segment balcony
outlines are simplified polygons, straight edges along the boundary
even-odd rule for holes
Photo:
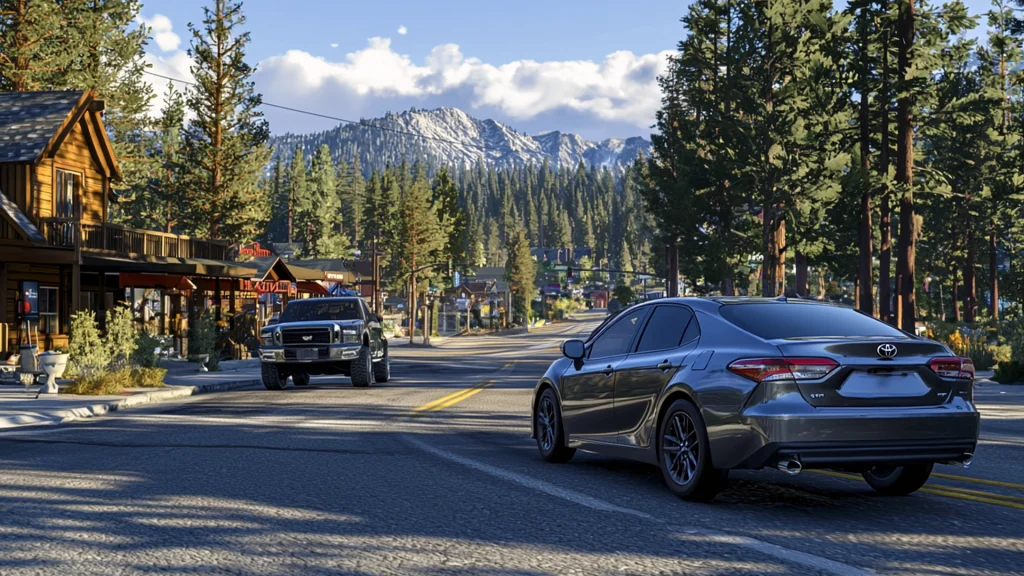
[[[154,231],[134,229],[115,224],[78,223],[76,219],[62,218],[48,218],[42,220],[42,231],[48,245],[58,247],[73,249],[76,244],[76,239],[80,237],[80,246],[83,251],[105,252],[125,256],[149,256],[173,258],[196,258],[225,261],[229,244],[225,241],[198,239],[185,236]]]

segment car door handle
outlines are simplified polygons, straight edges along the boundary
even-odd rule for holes
[[[614,372],[614,371],[611,365],[608,365],[602,372],[605,376],[609,376],[610,378]]]
[[[657,365],[658,370],[666,371],[670,370],[673,366],[672,363],[667,360]]]

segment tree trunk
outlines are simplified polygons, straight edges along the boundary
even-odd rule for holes
[[[410,273],[410,289],[408,301],[409,308],[408,312],[409,318],[409,341],[410,345],[414,343],[414,338],[416,315],[417,310],[416,305],[416,282],[415,273]],[[415,270],[415,259],[413,259],[412,269]]]
[[[795,289],[798,296],[805,298],[809,296],[808,285],[808,265],[807,256],[799,251],[795,251],[795,265],[796,269],[795,278]]]
[[[975,322],[976,304],[975,258],[973,232],[969,224],[966,235],[967,253],[964,270],[964,321],[970,323]]]
[[[730,272],[723,280],[723,296],[735,296],[735,285],[734,278]]]
[[[990,315],[993,320],[999,321],[999,307],[998,266],[997,239],[994,230],[989,237],[989,283],[991,288],[990,299]]]
[[[874,314],[873,297],[873,265],[871,189],[865,189],[862,193],[859,238],[858,279],[859,283],[858,290],[859,301],[856,305],[858,309],[870,315]],[[861,167],[867,172],[870,168],[870,120],[868,74],[868,48],[867,25],[862,22],[860,26],[862,75],[859,112]]]
[[[891,211],[888,185],[883,183],[879,192],[880,202],[880,236],[879,257],[880,261],[879,278],[879,315],[883,321],[892,323],[891,294]],[[879,92],[881,131],[878,172],[884,178],[888,176],[889,164],[890,129],[889,120],[889,68],[888,33],[883,33],[883,39],[881,88]],[[881,11],[887,11],[887,1],[882,1]]]
[[[678,248],[674,240],[666,246],[667,272],[668,276],[667,281],[667,285],[668,297],[679,297],[679,277],[678,254]]]
[[[818,270],[818,300],[826,300],[825,285],[824,275],[822,273],[820,267]]]
[[[961,320],[961,317],[959,303],[959,287],[957,269],[954,266],[952,280],[952,295],[951,299],[953,308],[953,321],[958,324]]]
[[[786,233],[784,212],[780,206],[773,206],[764,210],[763,267],[762,295],[766,297],[775,297],[783,294],[785,286],[785,267]]]
[[[915,269],[917,232],[912,184],[913,172],[913,96],[906,90],[910,72],[911,58],[915,35],[915,17],[914,0],[907,0],[900,10],[898,21],[899,51],[898,58],[900,93],[897,104],[897,155],[896,180],[901,188],[899,241],[897,261],[897,273],[899,277],[899,326],[905,331],[914,333],[916,325]]]

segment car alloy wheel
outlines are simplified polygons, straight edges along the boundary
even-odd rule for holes
[[[555,442],[555,410],[553,402],[546,396],[541,399],[541,403],[538,409],[537,416],[537,429],[538,441],[542,450],[548,452],[552,450]]]
[[[671,415],[671,419],[665,429],[662,441],[662,456],[665,461],[666,469],[673,481],[680,485],[688,485],[697,473],[700,454],[700,445],[697,432],[692,421],[685,412],[677,412]]]

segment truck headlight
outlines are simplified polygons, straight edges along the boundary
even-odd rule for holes
[[[264,331],[260,333],[260,341],[261,345],[271,346],[279,342],[280,338],[279,336],[279,332],[275,330],[269,331]]]
[[[355,343],[359,342],[360,338],[360,331],[354,328],[342,328],[341,333],[342,337],[341,342],[344,343]]]

